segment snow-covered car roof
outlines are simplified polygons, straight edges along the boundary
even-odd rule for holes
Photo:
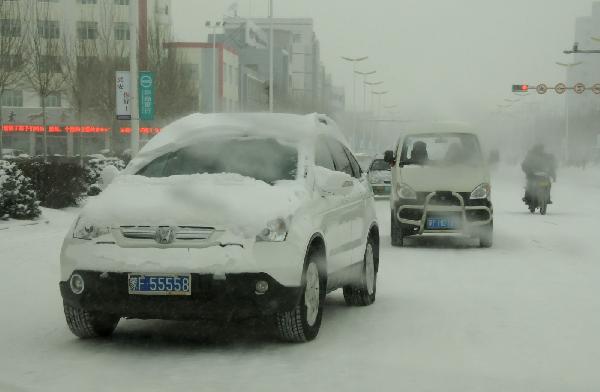
[[[302,115],[270,113],[226,113],[204,114],[196,113],[182,118],[165,127],[162,131],[151,139],[131,162],[125,172],[133,173],[151,160],[166,153],[180,149],[199,139],[212,136],[237,135],[241,134],[253,136],[261,136],[272,137],[286,142],[299,143],[317,135],[325,134],[335,138],[347,146],[348,142],[334,121],[325,115],[317,114]]]

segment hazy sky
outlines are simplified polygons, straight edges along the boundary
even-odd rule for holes
[[[316,31],[321,44],[323,62],[334,77],[334,82],[346,87],[348,105],[352,103],[352,74],[350,65],[341,60],[340,56],[371,56],[363,65],[364,70],[377,69],[377,78],[385,81],[385,89],[391,91],[384,104],[399,104],[399,111],[409,115],[428,112],[448,118],[464,119],[474,112],[489,112],[510,95],[510,87],[513,82],[539,83],[546,82],[552,85],[565,79],[564,70],[555,65],[555,61],[570,61],[561,51],[572,46],[574,38],[574,24],[576,16],[585,16],[591,14],[591,1],[586,0],[336,0],[275,0],[275,16],[280,17],[310,17],[314,19]],[[173,0],[176,38],[182,40],[206,40],[205,20],[221,18],[233,0]],[[241,16],[266,16],[268,4],[267,0],[240,0],[239,11]],[[556,106],[562,101],[555,96],[527,98]],[[362,106],[362,83],[358,83],[357,105]]]

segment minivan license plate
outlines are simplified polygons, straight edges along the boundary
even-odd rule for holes
[[[427,229],[434,230],[453,230],[458,228],[459,224],[456,219],[452,218],[427,218]]]
[[[130,273],[128,276],[128,287],[130,295],[146,295],[169,296],[187,296],[191,295],[191,274],[148,274]]]

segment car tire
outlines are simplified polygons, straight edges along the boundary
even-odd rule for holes
[[[96,312],[91,312],[64,304],[64,311],[67,324],[72,333],[80,338],[85,339],[103,337],[109,337],[114,331],[119,321],[120,317]]]
[[[483,226],[479,234],[480,247],[483,248],[491,248],[493,245],[493,220],[487,225]]]
[[[302,294],[297,305],[291,311],[281,312],[276,314],[277,331],[280,339],[287,342],[300,343],[313,340],[318,334],[320,328],[323,312],[323,308],[326,292],[326,274],[321,261],[322,258],[319,253],[315,251],[310,251],[306,259],[303,275],[303,287]]]
[[[402,247],[404,244],[404,232],[401,223],[397,221],[397,220],[393,211],[391,213],[391,234],[390,232],[392,246],[397,247]]]
[[[378,263],[378,245],[376,240],[371,235],[367,242],[358,284],[343,286],[343,293],[345,301],[348,306],[367,306],[373,304],[376,298],[376,287]]]

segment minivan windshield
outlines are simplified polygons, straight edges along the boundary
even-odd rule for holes
[[[273,138],[234,137],[227,138],[215,138],[205,139],[182,149],[169,153],[157,158],[140,170],[137,174],[148,177],[165,177],[177,175],[206,174],[233,173],[263,181],[272,184],[280,180],[294,180],[296,176],[298,157],[297,149],[289,145],[285,145]]]
[[[468,133],[443,133],[441,134],[431,133],[427,134],[411,135],[407,136],[402,147],[400,163],[404,165],[443,166],[463,164],[473,166],[482,165],[483,159],[478,139],[476,135]]]

